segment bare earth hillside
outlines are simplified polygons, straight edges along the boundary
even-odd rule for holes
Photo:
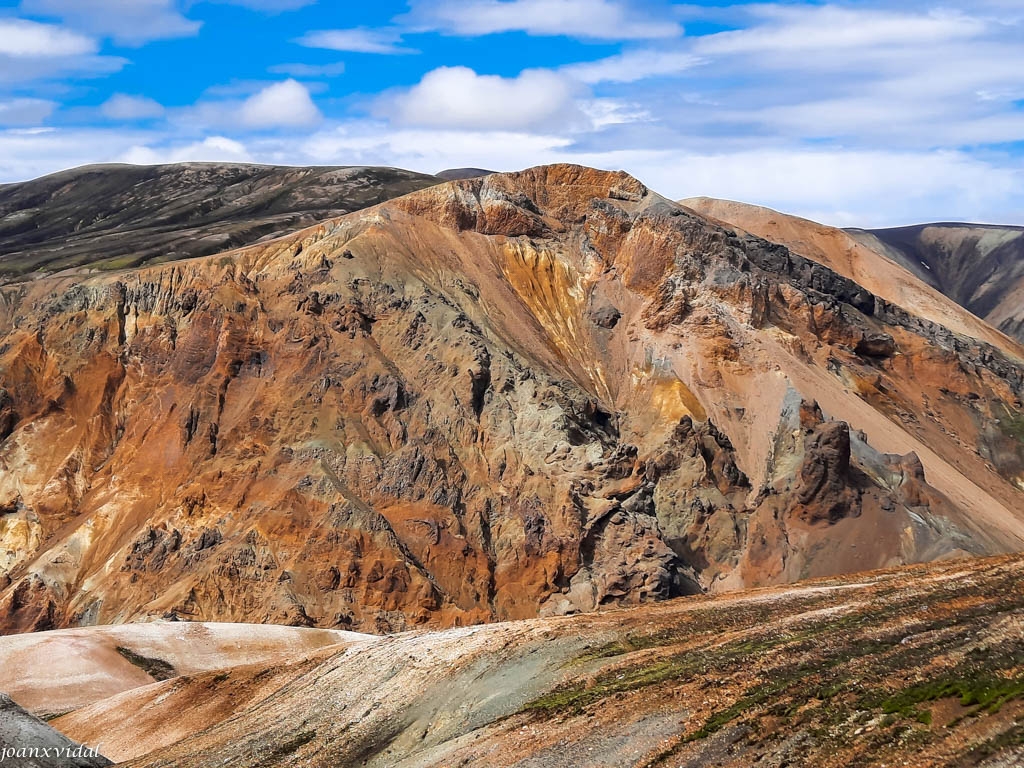
[[[404,635],[294,655],[287,664],[237,666],[137,688],[54,720],[54,725],[75,739],[102,740],[110,757],[135,767],[276,766],[338,767],[526,766],[803,766],[819,768],[906,766],[917,768],[1010,768],[1024,761],[1024,597],[1019,588],[1024,560],[1018,557],[960,561],[709,598],[687,598],[632,609]]]
[[[341,646],[374,638],[349,632],[268,625],[173,622],[154,622],[61,630],[0,637],[0,688],[33,714],[50,718],[133,688],[182,675],[193,675],[242,664],[283,660],[327,646]]]
[[[919,263],[916,268],[901,258],[893,259],[890,251],[875,242],[873,248],[866,237],[855,230],[847,231],[754,205],[705,197],[682,200],[682,204],[702,214],[784,246],[849,278],[876,294],[912,312],[963,334],[984,340],[1016,356],[1021,356],[1021,346],[965,308],[973,309],[963,296],[936,285],[934,280]]]

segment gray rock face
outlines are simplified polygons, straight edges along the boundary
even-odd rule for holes
[[[110,760],[94,752],[92,748],[75,743],[38,718],[30,715],[5,694],[0,693],[0,758],[0,765],[21,768],[97,768],[113,764]]]

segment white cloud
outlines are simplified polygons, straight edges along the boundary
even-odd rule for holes
[[[96,40],[55,25],[39,23],[22,19],[0,18],[0,55],[16,58],[50,58],[76,56],[94,53],[98,50]]]
[[[584,83],[591,84],[604,83],[631,83],[653,77],[678,74],[699,66],[708,60],[684,50],[634,50],[600,60],[570,65],[562,68],[562,72]]]
[[[233,81],[226,87],[208,90],[194,107],[167,109],[167,120],[122,130],[0,131],[0,180],[24,177],[87,161],[122,159],[150,162],[202,159],[299,164],[386,164],[426,171],[466,165],[511,170],[552,161],[626,169],[658,191],[675,198],[703,194],[747,200],[836,224],[870,226],[942,219],[1024,222],[1024,156],[1001,151],[999,144],[1024,137],[1024,111],[1021,107],[1024,40],[1011,13],[1017,0],[941,0],[964,11],[931,12],[935,1],[792,4],[751,3],[713,10],[714,20],[739,30],[701,37],[681,37],[678,8],[654,17],[651,3],[604,0],[442,0],[414,3],[401,28],[314,31],[300,41],[305,45],[375,53],[407,52],[401,36],[432,30],[457,36],[517,31],[535,35],[566,35],[593,40],[643,39],[618,53],[554,70],[528,69],[513,77],[479,74],[468,67],[444,67],[426,73],[416,85],[392,90],[365,101],[375,119],[324,120],[310,92],[343,70],[343,64],[283,64],[270,68],[275,74],[314,82]],[[0,55],[0,83],[41,75],[97,73],[124,63],[96,55],[91,52],[47,58]],[[104,111],[130,121],[160,105],[111,100]],[[30,126],[45,105],[23,104],[8,111]],[[48,81],[32,96],[57,99],[66,83]],[[144,0],[141,5],[177,12],[189,4]],[[82,0],[82,4],[112,8],[125,0]],[[71,5],[71,0],[25,0],[29,2]],[[532,58],[527,45],[516,63]],[[62,124],[79,113],[67,109]]]
[[[126,64],[126,60],[114,57],[95,55],[100,46],[95,39],[61,26],[22,19],[0,17],[0,84],[25,83],[75,75],[86,77],[104,75],[118,70]]]
[[[559,152],[571,146],[571,141],[554,133],[535,133],[507,130],[464,131],[449,129],[391,128],[384,122],[360,121],[320,131],[310,137],[298,147],[303,162],[321,164],[389,165],[430,172],[452,167],[485,167],[500,170],[512,170],[543,163],[555,162]]]
[[[746,29],[724,32],[699,38],[694,47],[698,53],[725,54],[781,53],[790,56],[811,51],[828,51],[833,53],[879,46],[931,44],[977,36],[985,30],[986,22],[956,12],[920,14],[846,8],[830,5],[812,8],[806,6],[752,5],[747,9],[768,23]]]
[[[150,98],[120,94],[115,94],[102,105],[100,109],[105,117],[115,120],[128,120],[149,119],[162,117],[165,112],[164,107],[156,101]]]
[[[858,149],[925,150],[1011,142],[1023,136],[1024,113],[1016,103],[1023,93],[1020,74],[1024,69],[1024,40],[1004,19],[955,11],[934,12],[912,0],[895,11],[868,7],[753,4],[713,9],[718,21],[745,24],[744,29],[690,38],[561,68],[561,73],[607,91],[617,83],[634,83],[627,95],[657,123],[696,147],[717,143],[759,142],[761,146],[827,141]],[[654,79],[668,76],[678,81],[670,85]],[[634,133],[634,145],[642,147],[644,138]],[[655,146],[654,132],[647,146]]]
[[[22,181],[63,169],[91,163],[112,161],[141,137],[129,133],[109,131],[46,128],[26,130],[0,130],[0,182]]]
[[[22,0],[21,8],[25,13],[59,18],[90,33],[111,38],[123,44],[138,45],[153,40],[174,38],[195,35],[201,26],[199,22],[188,19],[177,10],[177,0]]]
[[[559,133],[393,129],[379,123],[356,123],[315,133],[299,147],[301,162],[324,164],[386,164],[430,172],[449,167],[484,167],[499,170],[515,170],[539,164],[566,162],[611,169],[624,169],[658,192],[673,199],[705,195],[752,202],[839,226],[883,226],[935,220],[971,220],[1008,223],[1024,221],[1024,169],[1021,162],[999,158],[988,161],[955,151],[904,151],[785,148],[698,152],[683,148],[579,151]]]
[[[384,29],[354,28],[312,31],[295,41],[306,47],[351,52],[390,55],[418,53],[413,49],[401,47],[402,36],[398,30]]]
[[[294,10],[314,4],[318,0],[205,0],[211,2],[239,6],[258,11],[277,12]]]
[[[651,116],[650,112],[631,103],[606,98],[585,100],[578,102],[579,109],[586,115],[592,128],[597,129],[609,126],[649,120]]]
[[[646,182],[675,198],[705,195],[756,203],[838,226],[881,226],[933,220],[968,219],[983,221],[1020,219],[1024,214],[1024,172],[1019,164],[990,163],[956,151],[916,152],[885,151],[772,149],[720,154],[695,154],[681,157],[668,168],[649,167]]]
[[[0,125],[16,126],[38,125],[51,115],[58,105],[54,101],[34,98],[16,98],[9,101],[0,101]]]
[[[325,128],[299,141],[293,136],[261,136],[241,141],[218,135],[191,142],[180,142],[162,133],[130,131],[0,131],[0,181],[19,180],[83,163],[115,160],[148,164],[199,160],[296,164],[349,164],[390,165],[431,172],[448,167],[483,167],[510,171],[544,163],[569,162],[611,169],[625,169],[663,195],[674,199],[702,195],[744,200],[841,226],[885,226],[937,220],[972,220],[1007,223],[1024,222],[1024,162],[1004,156],[985,159],[954,151],[903,151],[781,148],[696,152],[679,146],[660,150],[630,149],[580,151],[560,132],[394,128],[377,121],[357,121]]]
[[[432,29],[451,34],[473,36],[515,31],[541,36],[564,36],[609,40],[672,38],[682,34],[682,27],[664,12],[659,15],[640,13],[621,0],[418,0],[404,20],[421,29]]]
[[[274,74],[281,74],[299,78],[315,78],[322,77],[329,78],[339,76],[345,72],[345,63],[340,61],[321,65],[302,63],[289,63],[274,65],[267,70]]]
[[[202,141],[184,145],[166,145],[155,148],[144,145],[133,146],[117,158],[122,162],[145,165],[185,162],[252,162],[252,157],[243,143],[221,136],[211,136]]]
[[[468,67],[441,67],[426,74],[418,84],[410,89],[384,97],[377,104],[377,112],[390,118],[399,125],[503,130],[513,132],[526,129],[558,126],[564,130],[583,116],[574,102],[574,85],[569,79],[548,70],[527,70],[512,78],[478,74]]]
[[[322,115],[314,103],[306,86],[293,79],[288,80],[268,86],[244,101],[241,106],[240,115],[242,122],[249,127],[258,128],[285,127],[300,127],[314,125],[322,119]]]

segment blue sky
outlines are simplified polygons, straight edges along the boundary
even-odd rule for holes
[[[224,160],[290,164],[386,164],[433,172],[447,167],[476,166],[505,170],[562,161],[627,170],[667,197],[709,195],[755,202],[837,225],[881,226],[932,220],[969,220],[1024,224],[1024,0],[836,0],[832,2],[663,2],[659,0],[432,0],[341,2],[329,0],[0,0],[0,182],[21,180],[85,163]]]

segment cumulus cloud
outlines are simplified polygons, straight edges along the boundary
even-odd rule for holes
[[[307,87],[293,79],[288,80],[268,86],[245,100],[241,106],[240,115],[242,121],[245,125],[256,128],[287,127],[300,127],[314,125],[322,119],[322,115],[312,99]]]
[[[73,56],[95,53],[99,46],[94,39],[56,25],[40,23],[22,19],[0,18],[0,55],[16,58],[53,58]]]
[[[377,112],[392,119],[396,124],[471,129],[490,129],[512,131],[558,126],[564,129],[582,116],[574,102],[574,87],[571,80],[549,70],[527,70],[512,78],[479,74],[467,67],[441,67],[426,74],[417,85],[407,90],[386,96],[377,103]]]
[[[201,141],[183,145],[166,145],[154,147],[142,145],[132,146],[118,158],[122,162],[144,165],[161,164],[181,162],[252,162],[252,157],[243,143],[221,136],[212,136]]]
[[[402,38],[401,33],[395,29],[381,29],[354,28],[312,31],[295,41],[306,47],[351,52],[390,55],[413,54],[418,51],[400,45]]]
[[[123,94],[116,94],[101,105],[101,113],[106,117],[113,120],[134,120],[158,118],[163,116],[165,112],[164,107],[156,101],[150,98]]]
[[[22,0],[21,9],[28,14],[60,18],[71,24],[92,34],[109,37],[123,44],[138,45],[153,40],[174,38],[195,35],[201,26],[199,22],[188,19],[178,11],[176,0]]]
[[[656,15],[645,13],[620,0],[417,0],[405,20],[417,28],[437,30],[451,34],[472,36],[515,31],[541,36],[563,36],[608,40],[671,38],[682,34],[682,27],[664,12]]]

